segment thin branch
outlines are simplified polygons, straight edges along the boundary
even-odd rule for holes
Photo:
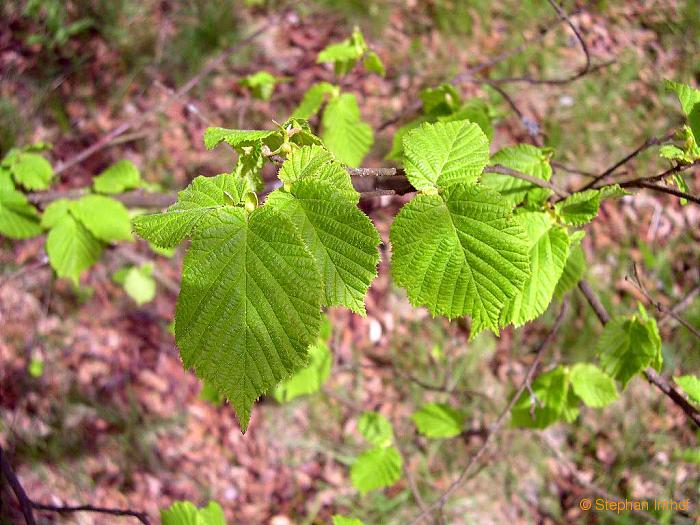
[[[599,182],[604,180],[615,172],[619,168],[632,160],[644,151],[653,146],[661,144],[671,139],[675,132],[672,132],[661,138],[653,137],[648,139],[634,150],[608,168],[588,182],[578,191],[582,191],[591,188]]]
[[[669,187],[646,182],[642,180],[638,181],[633,181],[624,185],[624,187],[636,187],[649,189],[657,192],[664,193],[675,196],[693,203],[700,205],[700,197]]]
[[[131,129],[139,127],[153,115],[161,111],[176,101],[182,98],[212,72],[220,66],[231,56],[242,48],[250,44],[259,36],[266,32],[276,24],[278,17],[273,17],[261,27],[245,38],[221,52],[217,57],[212,60],[195,75],[177,90],[160,103],[141,113],[133,120],[121,124],[94,143],[74,156],[59,164],[54,171],[57,176],[70,168],[82,162],[96,153],[110,146],[119,137]]]
[[[533,362],[528,369],[525,377],[513,396],[489,430],[481,447],[472,457],[457,479],[445,490],[441,496],[409,523],[413,525],[418,524],[432,512],[444,506],[447,500],[469,476],[472,470],[478,463],[481,457],[485,453],[494,437],[498,434],[515,404],[530,384],[539,365],[546,349],[553,341],[568,311],[568,299],[565,299],[554,324],[551,330],[536,350]]]
[[[551,190],[560,197],[564,198],[570,195],[568,192],[558,187],[549,181],[538,178],[498,164],[490,166],[487,166],[484,170],[485,173],[494,173],[507,175],[527,181],[534,185]]]
[[[2,447],[0,447],[0,470],[12,489],[18,501],[26,525],[37,525],[32,510],[50,511],[60,513],[85,512],[91,512],[111,515],[114,516],[127,516],[137,518],[143,525],[151,525],[146,513],[127,509],[120,509],[101,507],[96,507],[91,505],[71,506],[61,506],[51,505],[35,502],[29,498],[13,470],[9,460],[6,455]]]
[[[700,412],[692,405],[669,383],[652,368],[649,367],[644,370],[644,374],[648,381],[667,396],[679,407],[696,426],[700,428]],[[610,320],[610,316],[598,297],[586,280],[579,281],[579,288],[583,293],[589,304],[593,309],[602,325],[606,325]]]

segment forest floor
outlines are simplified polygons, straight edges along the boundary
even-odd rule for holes
[[[143,241],[111,250],[85,277],[79,291],[51,276],[41,239],[0,243],[0,442],[11,450],[23,485],[34,500],[54,504],[95,504],[144,510],[153,518],[174,500],[219,501],[231,523],[275,525],[329,523],[331,514],[342,512],[364,518],[367,523],[406,523],[419,511],[405,479],[388,490],[361,496],[350,487],[348,463],[364,448],[355,426],[361,410],[378,410],[392,420],[419,489],[430,502],[458,475],[523,376],[558,309],[556,301],[541,320],[516,331],[508,328],[499,339],[486,333],[471,341],[463,323],[431,318],[425,309],[414,308],[389,277],[388,228],[404,197],[381,197],[362,204],[382,233],[382,262],[367,299],[367,317],[331,309],[333,372],[321,393],[283,405],[265,397],[255,408],[248,433],[242,435],[232,409],[200,399],[201,381],[182,367],[170,328],[184,248],[170,258],[153,255]],[[230,171],[234,158],[223,148],[206,152],[201,137],[207,125],[252,129],[283,121],[311,83],[334,78],[330,68],[314,63],[317,52],[329,43],[346,37],[357,22],[388,68],[384,78],[356,70],[345,83],[359,98],[362,116],[376,129],[415,106],[421,88],[435,85],[531,40],[521,52],[484,70],[492,78],[525,74],[550,78],[566,76],[584,61],[578,44],[563,24],[540,38],[540,30],[557,19],[547,2],[525,13],[519,1],[495,7],[481,1],[468,10],[469,27],[452,27],[456,14],[433,12],[417,3],[371,2],[366,13],[355,11],[350,0],[344,9],[309,4],[288,12],[275,25],[183,97],[112,145],[61,175],[57,190],[82,187],[110,163],[126,157],[138,165],[147,180],[172,190],[184,187],[194,176]],[[271,9],[216,1],[223,15],[166,9],[157,1],[123,2],[111,23],[88,10],[94,25],[60,46],[49,38],[30,42],[26,35],[47,33],[44,20],[12,11],[0,21],[0,148],[43,140],[54,144],[49,156],[55,164],[68,159],[119,125],[160,104],[224,46],[247,35],[271,17]],[[624,498],[691,498],[698,505],[699,464],[683,459],[685,451],[697,451],[697,438],[678,409],[637,378],[616,403],[601,411],[584,410],[577,424],[548,428],[546,444],[537,432],[505,429],[482,460],[482,467],[451,500],[447,523],[636,523],[635,518],[592,518],[579,509],[579,499],[592,496],[556,453],[564,453],[580,476]],[[663,78],[700,82],[700,28],[691,33],[693,3],[666,2],[612,2],[603,9],[580,9],[572,18],[587,41],[594,64],[609,64],[565,86],[516,84],[506,88],[518,108],[542,129],[559,163],[597,174],[651,136],[663,136],[681,122],[680,111],[662,88]],[[700,209],[666,195],[647,193],[607,203],[584,239],[589,278],[613,310],[632,311],[643,297],[625,280],[633,261],[641,266],[658,300],[672,307],[700,284]],[[470,413],[470,430],[458,443],[429,442],[417,435],[409,417],[422,402],[451,399]],[[578,337],[584,330],[599,331],[584,300],[574,292],[565,326],[545,360],[548,365],[591,353],[591,341]],[[138,307],[110,277],[134,256],[155,258],[160,286],[154,302]],[[531,140],[521,120],[498,94],[481,82],[468,79],[459,86],[464,97],[486,97],[498,112],[493,148]],[[668,319],[660,324],[668,374],[700,368],[698,346],[681,326]],[[261,68],[291,79],[279,85],[270,103],[252,99],[237,80]],[[379,130],[366,166],[382,166],[398,121]],[[85,513],[62,517],[42,513],[41,523],[113,524],[115,518]],[[649,151],[626,169],[655,172],[664,165]],[[556,179],[563,187],[576,187],[584,176],[557,170]],[[683,312],[689,322],[700,325],[700,304],[696,298]],[[79,18],[90,2],[67,2],[67,17]],[[207,31],[231,32],[230,39],[207,42]],[[691,193],[700,193],[698,170],[688,178]],[[31,361],[43,362],[43,374],[27,373]],[[691,516],[675,516],[673,523],[691,523]],[[20,265],[30,265],[30,271],[15,275]]]

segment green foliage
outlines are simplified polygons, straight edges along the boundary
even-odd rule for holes
[[[529,274],[529,255],[527,235],[523,227],[512,218],[510,205],[501,197],[491,190],[465,184],[452,184],[440,195],[420,194],[402,208],[391,228],[391,239],[393,252],[392,273],[398,284],[406,288],[413,305],[426,305],[433,315],[444,315],[451,318],[467,315],[472,316],[472,337],[486,327],[497,332],[502,311],[508,300],[519,293]]]
[[[70,201],[69,206],[70,213],[88,229],[97,239],[106,242],[132,240],[131,223],[128,211],[122,203],[114,199],[99,195],[88,195],[75,201]]]
[[[356,518],[350,518],[345,516],[339,515],[334,515],[332,518],[332,525],[365,525],[362,521]]]
[[[657,370],[661,369],[662,360],[661,347],[661,341],[656,323],[653,318],[649,318],[645,311],[640,306],[640,314],[627,317],[616,317],[607,323],[597,345],[597,353],[599,357],[602,370],[622,383],[624,389],[631,378],[651,366]]]
[[[576,226],[584,225],[594,219],[598,213],[601,201],[606,198],[619,197],[628,194],[617,185],[613,185],[598,189],[591,189],[575,193],[555,204],[555,210],[558,215],[565,224]]]
[[[570,422],[575,420],[579,412],[578,405],[580,401],[571,388],[570,372],[568,368],[561,366],[542,374],[536,378],[531,387],[534,398],[525,391],[515,404],[511,413],[513,426],[531,428],[544,428],[560,420]]]
[[[142,185],[141,175],[134,163],[128,160],[122,160],[113,164],[93,179],[93,188],[97,193],[110,194],[116,194],[121,193],[127,190],[138,188]]]
[[[266,71],[262,70],[246,76],[239,81],[240,85],[249,89],[255,98],[265,101],[269,101],[277,84],[281,82],[285,82],[286,78],[273,75]]]
[[[556,286],[554,293],[557,298],[561,300],[565,294],[575,287],[583,277],[585,272],[586,264],[584,253],[581,245],[577,245],[571,248],[571,249],[562,273]]]
[[[394,439],[393,428],[390,422],[382,415],[376,412],[364,412],[358,421],[358,429],[363,437],[371,444],[378,447],[385,447],[390,446]]]
[[[38,213],[23,194],[9,187],[0,185],[0,234],[13,239],[24,239],[36,236],[41,234],[42,230],[39,224]]]
[[[594,365],[586,363],[578,363],[571,368],[570,377],[571,384],[574,392],[587,406],[599,408],[604,407],[613,402],[618,398],[618,392],[614,380]]]
[[[319,341],[309,347],[309,365],[297,372],[287,380],[277,385],[274,391],[274,396],[277,401],[281,403],[291,401],[296,398],[301,396],[313,394],[318,392],[329,376],[332,364],[332,355],[328,347],[327,343],[319,338]]]
[[[552,150],[548,148],[540,148],[527,144],[519,144],[519,145],[503,148],[491,157],[490,164],[503,166],[532,176],[549,182],[552,175],[552,169],[549,163],[552,154]],[[494,173],[484,173],[482,181],[484,185],[497,191],[514,206],[521,204],[525,201],[529,203],[540,204],[550,196],[551,190],[535,186],[528,182],[512,176]]]
[[[527,233],[528,243],[529,266],[530,270],[521,290],[508,300],[501,314],[500,325],[512,324],[520,326],[542,314],[547,308],[551,301],[557,284],[563,272],[569,253],[569,237],[565,229],[555,224],[550,215],[542,212],[529,212],[525,211],[515,215],[516,221],[520,223]]]
[[[0,177],[5,181],[2,186],[13,190],[15,186],[9,186],[8,181],[11,185],[10,175],[13,178],[15,183],[22,186],[28,190],[43,190],[49,187],[54,175],[53,169],[50,163],[42,156],[34,151],[43,149],[43,145],[39,144],[21,149],[12,149],[8,153],[0,162]]]
[[[169,508],[161,510],[160,515],[162,525],[227,525],[223,511],[220,505],[216,502],[210,501],[208,505],[199,509],[192,503],[188,501],[179,501],[172,504]]]
[[[700,90],[695,89],[688,85],[666,80],[665,84],[667,88],[675,92],[681,104],[682,109],[688,120],[688,124],[695,139],[696,144],[700,143]]]
[[[406,176],[417,190],[435,190],[439,187],[444,188],[455,183],[473,183],[480,175],[489,160],[489,141],[477,125],[467,121],[457,121],[448,123],[424,124],[408,133],[403,140],[404,148]]]
[[[317,114],[323,104],[326,102],[329,95],[337,96],[339,93],[339,88],[327,82],[319,82],[311,86],[304,95],[300,104],[292,113],[292,118],[297,118],[308,119]]]
[[[683,375],[685,376],[675,377],[674,380],[688,395],[690,399],[696,403],[700,404],[700,380],[697,376],[691,375]]]
[[[436,403],[429,403],[423,405],[420,409],[411,416],[419,432],[426,437],[434,439],[449,438],[457,436],[461,433],[465,418],[465,414],[446,404]]]
[[[343,93],[330,100],[323,114],[323,130],[321,136],[325,145],[336,157],[339,161],[353,167],[359,166],[374,141],[372,128],[362,120],[355,95],[350,93]]]
[[[154,299],[156,291],[156,283],[152,276],[153,270],[153,263],[146,263],[138,267],[132,267],[127,270],[124,276],[123,285],[126,292],[138,305],[146,304]]]
[[[385,75],[385,70],[381,60],[375,52],[370,51],[360,30],[356,27],[353,31],[350,37],[338,43],[330,44],[319,53],[317,59],[317,63],[333,63],[336,75],[341,76],[350,72],[360,60],[364,59],[364,66],[368,71],[377,73],[381,75]]]

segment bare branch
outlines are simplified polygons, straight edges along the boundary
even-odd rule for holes
[[[530,384],[539,365],[546,349],[552,342],[565,317],[568,310],[568,297],[562,304],[560,311],[552,328],[535,352],[535,358],[528,369],[524,379],[507,405],[500,414],[488,432],[481,447],[472,457],[457,479],[445,490],[441,496],[409,523],[413,525],[418,524],[432,512],[443,507],[450,495],[455,492],[468,477],[473,469],[478,463],[481,456],[485,453],[494,437],[498,434],[515,404],[520,397]]]

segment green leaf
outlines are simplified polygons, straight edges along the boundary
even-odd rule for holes
[[[339,89],[327,82],[320,82],[312,85],[305,93],[299,105],[292,113],[292,118],[298,118],[309,119],[318,112],[322,105],[327,100],[327,95],[336,93],[335,92]]]
[[[281,181],[291,184],[301,180],[310,179],[326,182],[334,187],[337,192],[341,194],[349,201],[355,203],[359,202],[359,194],[354,188],[349,174],[339,163],[335,162],[330,152],[320,146],[305,146],[292,151],[280,170],[278,176]]]
[[[206,177],[200,176],[194,179],[188,187],[179,193],[177,201],[162,213],[138,216],[133,219],[133,225],[136,232],[142,237],[157,246],[167,248],[175,246],[191,233],[199,222],[214,211],[228,205],[240,205],[244,196],[243,190],[245,181],[230,174],[221,174],[214,177]]]
[[[527,144],[520,144],[515,146],[503,148],[491,157],[490,165],[500,165],[532,176],[545,181],[549,181],[552,175],[552,169],[549,162],[552,151],[548,148],[540,148]],[[484,185],[497,191],[514,206],[523,202],[527,197],[530,202],[541,203],[549,197],[551,190],[535,186],[528,182],[518,178],[506,175],[494,173],[484,173],[481,180]]]
[[[160,516],[162,525],[227,525],[223,511],[220,505],[212,500],[206,507],[199,509],[192,503],[188,501],[179,501],[174,503],[167,509],[161,509]]]
[[[32,358],[27,368],[27,371],[31,377],[37,378],[42,376],[44,372],[44,362],[40,359],[36,358]]]
[[[88,195],[76,201],[70,201],[70,212],[97,238],[106,242],[132,239],[131,228],[131,222],[128,211],[122,203],[114,199],[99,195]]]
[[[135,164],[128,160],[121,160],[111,165],[99,175],[93,179],[93,186],[96,192],[107,194],[115,194],[123,192],[127,190],[137,188],[141,186],[141,176],[139,171]]]
[[[674,377],[674,381],[687,393],[691,400],[695,402],[700,404],[700,380],[697,376],[691,375],[686,375],[678,377]]]
[[[519,398],[512,410],[512,425],[516,427],[535,428],[544,428],[560,420],[570,422],[576,419],[579,413],[578,406],[580,401],[570,389],[569,371],[564,367],[560,366],[538,376],[531,386],[531,390],[535,397],[534,400],[527,390]]]
[[[666,88],[675,92],[681,104],[682,109],[686,116],[689,116],[693,110],[696,104],[700,103],[700,90],[692,88],[691,86],[681,83],[666,80],[665,83]]]
[[[102,245],[85,226],[70,213],[65,213],[59,221],[54,223],[47,236],[46,243],[46,249],[50,263],[59,278],[68,277],[77,286],[82,272],[94,264],[99,258],[102,249]]]
[[[398,284],[406,288],[412,305],[426,305],[433,315],[444,315],[451,318],[467,315],[472,316],[472,337],[485,327],[498,331],[500,313],[508,299],[519,293],[529,274],[528,237],[523,227],[512,219],[510,204],[493,191],[465,184],[453,184],[441,195],[419,195],[403,207],[391,226],[392,258],[392,273]]]
[[[365,452],[359,456],[351,466],[351,479],[353,486],[363,494],[376,489],[391,486],[401,478],[402,458],[398,451],[393,447],[376,447]]]
[[[463,120],[468,120],[478,125],[486,136],[489,141],[491,141],[494,133],[491,115],[487,104],[481,100],[477,99],[471,99],[457,109],[452,113],[438,117],[438,121],[443,122],[447,122]]]
[[[277,77],[268,72],[263,70],[246,76],[239,81],[239,84],[250,89],[254,97],[265,101],[269,101],[274,91],[275,86],[285,78]]]
[[[378,245],[381,239],[372,222],[354,203],[349,201],[326,182],[306,178],[292,184],[289,192],[277,190],[268,197],[268,204],[288,217],[298,230],[315,259],[320,270],[324,293],[322,304],[328,306],[343,305],[360,314],[365,315],[364,298],[371,283],[376,276],[379,259]]]
[[[236,130],[217,127],[210,127],[205,130],[204,137],[204,144],[207,149],[212,149],[222,142],[225,142],[235,149],[240,150],[244,147],[254,146],[271,137],[280,133],[274,130]]]
[[[422,102],[424,114],[435,117],[452,114],[460,108],[461,104],[461,97],[457,89],[452,84],[444,83],[435,88],[426,88],[421,91],[419,96]]]
[[[375,73],[385,77],[386,71],[384,65],[378,55],[373,51],[369,51],[366,55],[364,59],[364,66],[367,71]]]
[[[382,415],[376,412],[364,412],[358,421],[358,428],[363,437],[371,444],[377,447],[386,447],[390,446],[394,438],[393,427],[389,420]]]
[[[508,300],[502,312],[500,321],[502,325],[512,323],[517,327],[536,318],[546,310],[552,299],[557,283],[561,276],[569,254],[569,237],[565,229],[556,225],[549,214],[541,212],[526,212],[515,214],[515,219],[523,226],[527,233],[528,239],[528,250],[530,272],[524,283],[522,290],[514,296]]]
[[[444,188],[453,183],[473,183],[481,174],[489,159],[489,145],[488,140],[478,125],[467,121],[457,121],[448,123],[424,124],[408,133],[404,138],[403,142],[405,159],[404,163],[407,177],[417,190],[433,190],[439,187]]]
[[[153,263],[148,263],[138,267],[132,267],[125,273],[123,285],[125,290],[130,297],[139,305],[147,303],[154,299],[156,291],[156,283],[152,276],[153,270]]]
[[[257,398],[306,365],[309,345],[316,340],[319,331],[321,283],[315,260],[290,222],[271,208],[264,206],[248,214],[243,208],[228,206],[212,210],[201,218],[192,235],[192,243],[184,260],[181,289],[176,310],[175,335],[185,367],[193,367],[199,377],[210,382],[229,399],[237,414],[243,431],[247,428],[253,403]]]
[[[356,518],[350,518],[345,516],[339,515],[333,515],[332,518],[332,525],[365,525],[362,521]]]
[[[574,392],[587,406],[599,408],[604,407],[615,401],[618,397],[618,393],[615,382],[610,376],[606,374],[595,365],[584,363],[578,363],[571,368],[570,377],[571,384]]]
[[[313,394],[319,391],[327,379],[330,374],[332,362],[332,355],[326,343],[319,340],[317,343],[310,346],[309,351],[310,361],[308,366],[297,372],[287,380],[277,385],[274,391],[274,396],[277,401],[281,403],[289,402],[294,399],[301,396]]]
[[[24,239],[40,235],[43,232],[39,224],[38,214],[36,210],[28,201],[25,195],[16,190],[0,188],[0,234],[13,239]]]
[[[575,226],[579,226],[587,223],[594,219],[598,213],[600,204],[603,199],[625,196],[628,193],[617,185],[612,185],[597,189],[592,189],[574,193],[563,200],[555,204],[556,211],[564,223]]]
[[[43,190],[49,187],[54,174],[52,166],[45,158],[38,154],[22,152],[14,156],[10,167],[16,182],[29,190]]]
[[[431,439],[450,438],[455,437],[461,433],[465,417],[464,413],[446,404],[436,403],[429,403],[423,405],[420,410],[414,413],[411,417],[419,431],[423,435]]]
[[[393,136],[391,149],[386,156],[386,160],[392,160],[403,163],[404,159],[403,139],[410,131],[418,127],[422,124],[428,121],[427,117],[420,117],[411,121],[410,121],[397,129]]]
[[[582,246],[578,245],[571,249],[562,273],[554,291],[555,296],[561,301],[564,295],[572,289],[577,286],[578,282],[582,279],[585,272],[586,264]]]
[[[348,93],[343,93],[330,101],[327,105],[322,118],[323,129],[322,138],[326,146],[335,156],[339,161],[352,167],[359,166],[373,143],[373,133],[371,127],[362,121],[358,105],[354,94]]]
[[[633,316],[629,318],[617,317],[607,323],[596,346],[602,370],[622,383],[624,389],[632,377],[651,365],[659,370],[661,358],[661,342],[655,320],[638,316]]]
[[[348,73],[355,65],[368,49],[364,38],[358,27],[356,27],[350,37],[338,43],[330,44],[319,53],[317,57],[317,63],[333,63],[336,75],[343,75]]]
[[[225,400],[225,396],[214,386],[210,383],[206,381],[202,381],[202,387],[199,398],[215,406],[221,406]]]

